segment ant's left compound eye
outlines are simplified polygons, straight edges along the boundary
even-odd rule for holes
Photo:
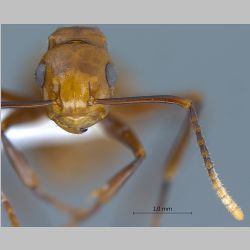
[[[45,76],[45,72],[46,68],[45,64],[39,64],[36,70],[35,75],[36,81],[39,86],[40,87],[42,88],[44,84]]]
[[[110,87],[113,87],[117,80],[117,73],[115,69],[113,64],[109,63],[106,65],[105,72],[107,81]]]

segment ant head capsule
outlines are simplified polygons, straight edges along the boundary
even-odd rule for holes
[[[68,132],[78,134],[86,131],[80,128],[87,128],[95,124],[106,117],[109,112],[109,107],[101,104],[93,104],[93,100],[106,98],[110,98],[113,93],[113,86],[116,80],[116,73],[113,66],[111,58],[104,43],[97,43],[102,36],[95,36],[95,42],[90,41],[82,38],[89,32],[98,35],[98,30],[87,29],[83,28],[61,29],[50,38],[57,39],[60,43],[53,44],[44,55],[37,69],[36,77],[39,84],[42,88],[44,100],[53,100],[56,104],[47,107],[47,114],[55,123]],[[60,40],[57,36],[70,35],[66,32],[70,32],[75,35],[72,39],[68,38],[64,40]]]

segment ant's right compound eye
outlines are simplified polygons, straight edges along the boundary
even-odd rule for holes
[[[42,88],[44,84],[45,76],[46,67],[45,64],[41,64],[43,63],[39,64],[36,70],[35,75],[36,81],[39,86],[40,87]]]
[[[115,69],[113,64],[112,63],[108,63],[105,68],[105,71],[106,77],[109,87],[113,87],[115,84],[117,80],[117,73]]]

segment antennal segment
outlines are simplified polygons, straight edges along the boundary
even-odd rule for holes
[[[211,182],[213,187],[216,191],[217,195],[220,199],[226,208],[232,215],[235,219],[240,221],[244,219],[244,215],[241,209],[228,193],[226,189],[223,186],[214,168],[214,165],[211,159],[203,136],[201,130],[201,128],[198,122],[198,118],[194,108],[192,105],[189,109],[190,113],[190,116],[192,127],[196,136],[198,145],[199,145],[200,151],[204,161],[206,169],[207,169],[209,178]]]

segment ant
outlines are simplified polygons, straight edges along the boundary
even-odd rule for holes
[[[117,74],[107,47],[106,38],[99,29],[87,27],[64,27],[58,29],[48,37],[48,50],[43,56],[35,72],[36,81],[42,92],[43,100],[33,100],[2,90],[2,98],[6,100],[1,102],[3,109],[11,108],[17,109],[2,121],[1,135],[4,148],[15,171],[25,186],[29,188],[37,197],[66,213],[71,217],[68,226],[77,225],[94,214],[104,205],[112,199],[139,167],[146,156],[145,151],[137,136],[129,127],[110,112],[110,106],[116,105],[151,104],[161,103],[178,105],[187,111],[188,117],[185,121],[183,130],[172,150],[164,169],[160,193],[157,206],[164,205],[166,195],[179,167],[179,163],[190,137],[191,128],[196,136],[198,146],[211,183],[219,198],[227,209],[236,220],[243,220],[244,215],[241,209],[227,192],[218,177],[205,142],[198,119],[202,103],[201,95],[192,93],[185,96],[160,95],[148,96],[122,97],[117,98],[113,97],[117,78]],[[93,205],[88,208],[73,208],[43,192],[40,187],[38,179],[31,166],[23,153],[18,150],[6,136],[6,132],[11,126],[31,121],[40,117],[44,108],[49,119],[53,120],[57,125],[69,133],[78,134],[85,133],[89,127],[97,123],[101,124],[108,134],[124,144],[134,153],[134,160],[109,179],[106,184],[94,191],[95,201]],[[12,226],[19,226],[19,221],[6,195],[2,192],[2,202]],[[153,225],[159,225],[160,216],[154,216]]]

